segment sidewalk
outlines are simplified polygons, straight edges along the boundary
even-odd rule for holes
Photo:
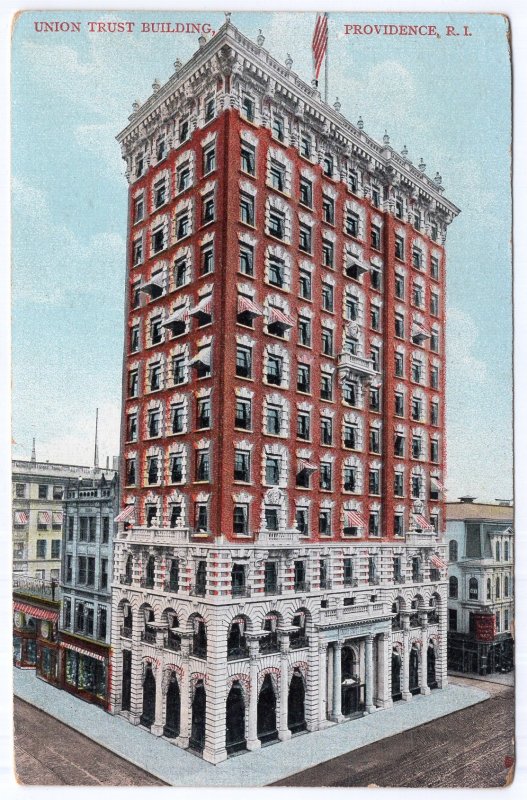
[[[499,685],[514,687],[515,683],[515,672],[513,670],[507,673],[492,673],[482,676],[476,673],[466,673],[455,671],[448,671],[449,680],[453,680],[455,683],[457,678],[461,678],[486,683],[490,683],[501,684]]]
[[[154,737],[147,731],[53,687],[38,679],[33,671],[14,669],[14,694],[32,704],[127,760],[173,786],[264,786],[371,743],[396,734],[488,699],[488,693],[476,688],[451,684],[444,690],[433,691],[428,697],[416,695],[410,703],[399,702],[391,709],[382,711],[319,731],[294,737],[290,741],[276,744],[228,760],[215,767],[184,750],[179,749],[164,739]]]

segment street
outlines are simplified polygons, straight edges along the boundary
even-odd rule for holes
[[[15,696],[14,701],[15,760],[18,782],[27,785],[125,786],[132,786],[165,785],[162,781],[133,765],[47,714]]]
[[[281,786],[314,787],[318,786],[363,787],[367,786],[425,788],[452,787],[475,788],[504,786],[507,778],[506,758],[514,755],[514,692],[511,687],[478,680],[477,685],[492,695],[490,699],[393,737],[377,742],[321,764],[273,784]],[[455,683],[474,685],[475,681],[455,677]]]

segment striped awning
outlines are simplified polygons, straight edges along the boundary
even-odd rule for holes
[[[306,460],[299,460],[298,464],[298,468],[299,472],[304,471],[311,474],[318,470],[318,466]]]
[[[205,347],[201,348],[198,352],[189,362],[190,366],[196,366],[199,364],[210,367],[211,363],[211,349],[210,345]]]
[[[187,322],[190,316],[190,311],[188,305],[184,305],[175,309],[171,315],[162,323],[163,327],[168,327],[174,324],[182,322]]]
[[[14,520],[15,524],[20,525],[26,525],[28,522],[29,516],[27,512],[23,511],[15,511],[14,514]]]
[[[188,312],[192,316],[201,314],[206,315],[212,315],[212,295],[207,295],[194,307]]]
[[[412,338],[431,338],[431,332],[429,328],[423,323],[414,320],[412,330]]]
[[[256,317],[257,316],[262,316],[264,312],[262,308],[252,301],[250,298],[243,295],[239,295],[238,298],[237,313],[239,314],[246,313]]]
[[[105,656],[99,654],[87,649],[77,645],[72,644],[68,642],[62,642],[61,647],[65,650],[71,650],[80,654],[103,662],[106,660]]]
[[[49,525],[51,522],[51,513],[46,511],[39,511],[37,521],[39,525]]]
[[[423,530],[434,530],[433,525],[420,514],[415,514],[414,516],[415,522],[417,527]]]
[[[63,521],[63,512],[61,511],[54,512],[56,511],[52,512],[52,517],[53,525],[62,525]]]
[[[269,324],[279,324],[287,328],[291,328],[295,325],[292,317],[275,307],[271,307],[269,315]]]
[[[41,608],[24,602],[14,601],[13,604],[13,610],[16,611],[21,612],[27,615],[35,618],[54,622],[58,621],[59,616],[59,612]]]
[[[158,289],[163,289],[164,287],[163,274],[160,272],[152,275],[151,279],[146,281],[139,287],[139,291],[145,292],[151,294],[153,290]]]
[[[344,521],[346,527],[366,527],[366,523],[364,519],[360,513],[354,510],[344,510]]]
[[[432,554],[429,559],[431,566],[439,570],[446,569],[448,564],[440,558],[437,554]]]
[[[123,522],[130,521],[134,517],[135,509],[134,505],[128,505],[115,517],[114,522]]]
[[[431,481],[432,487],[438,490],[439,491],[445,491],[445,489],[444,485],[440,480],[440,479],[434,476],[431,476]]]

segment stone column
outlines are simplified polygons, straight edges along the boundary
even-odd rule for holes
[[[280,654],[280,693],[279,724],[278,735],[280,740],[284,741],[291,738],[291,732],[288,727],[288,699],[289,683],[288,668],[289,646],[289,634],[284,632],[279,632]]]
[[[368,634],[365,638],[365,703],[366,707],[365,712],[367,714],[372,713],[375,709],[373,701],[373,685],[374,681],[373,668],[373,642],[374,638],[373,634]]]
[[[421,616],[421,646],[422,650],[421,654],[420,675],[420,693],[424,695],[430,694],[430,689],[428,686],[428,671],[427,667],[428,647],[428,616],[426,611]]]
[[[318,730],[319,726],[319,707],[320,703],[319,698],[321,689],[320,664],[318,649],[318,640],[315,634],[314,624],[310,623],[308,658],[308,666],[306,678],[307,684],[306,688],[305,705],[306,724],[308,732]]]
[[[390,708],[393,704],[391,693],[391,671],[392,657],[391,632],[383,632],[378,639],[378,655],[377,662],[378,666],[377,679],[377,705],[383,708]]]
[[[403,647],[402,670],[402,699],[406,701],[411,701],[412,696],[409,690],[409,669],[410,647],[409,613],[403,613]]]
[[[333,699],[331,719],[336,722],[340,722],[343,720],[342,709],[342,681],[341,658],[342,642],[336,640],[333,644]]]
[[[438,635],[436,657],[436,678],[439,688],[444,688],[448,685],[447,668],[447,615],[448,611],[447,588],[446,577],[445,582],[440,585],[441,603],[440,601],[439,616]]]
[[[226,742],[226,692],[227,670],[227,629],[222,617],[222,611],[220,607],[213,613],[209,610],[209,620],[207,626],[207,661],[203,665],[203,671],[207,674],[206,687],[206,710],[205,741],[202,758],[210,763],[217,764],[227,759]]]
[[[187,633],[181,633],[181,654],[182,672],[180,690],[180,733],[176,740],[176,744],[182,748],[187,748],[189,744],[191,711],[190,707],[191,703],[190,692],[190,668],[189,659],[191,634]]]
[[[150,729],[152,734],[156,736],[161,736],[163,733],[163,708],[164,704],[163,685],[163,662],[161,657],[161,653],[159,653],[156,671],[156,684],[155,707],[155,715],[154,722]],[[163,633],[158,631],[156,637],[163,636]]]
[[[259,651],[259,639],[256,637],[252,638],[249,634],[250,668],[250,680],[248,716],[248,727],[247,750],[255,750],[261,748],[261,743],[257,735],[257,716],[258,694],[258,673]]]
[[[131,650],[131,696],[129,718],[130,722],[135,725],[139,724],[142,711],[143,694],[142,677],[142,654],[143,648],[141,640],[141,633],[144,628],[144,620],[142,615],[143,611],[136,611],[133,616]]]
[[[319,725],[327,720],[328,716],[327,707],[327,656],[328,646],[326,641],[319,641],[318,654],[319,652]]]

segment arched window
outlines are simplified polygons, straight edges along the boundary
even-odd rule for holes
[[[498,540],[496,543],[496,561],[500,561],[501,559],[501,550],[500,543]]]
[[[452,539],[449,543],[449,561],[454,562],[458,561],[458,545],[457,541],[453,540]]]
[[[490,578],[488,578],[487,581],[487,589],[486,594],[487,600],[491,600],[492,598],[492,583]]]
[[[508,597],[509,595],[510,590],[509,581],[509,577],[505,575],[504,580],[504,597]]]
[[[449,579],[449,598],[458,598],[458,578],[452,575]]]
[[[479,590],[478,581],[476,577],[469,578],[469,599],[474,600],[478,600]]]
[[[500,597],[500,578],[498,577],[496,578],[495,589],[495,593],[496,599],[499,599]]]

